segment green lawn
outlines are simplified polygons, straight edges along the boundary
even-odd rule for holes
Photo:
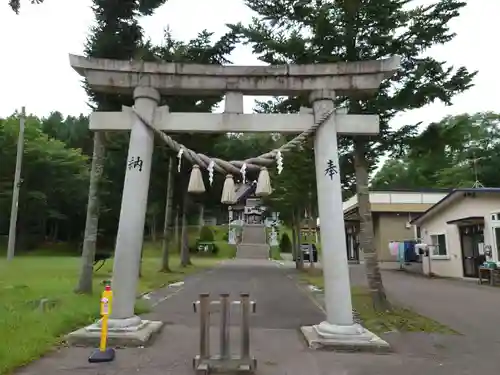
[[[99,300],[102,289],[102,281],[111,278],[112,259],[94,275],[94,296],[75,295],[73,291],[77,281],[80,258],[67,256],[49,256],[45,251],[43,256],[19,256],[8,264],[3,256],[0,260],[0,338],[0,374],[7,374],[15,368],[36,359],[60,343],[63,336],[76,328],[90,323],[99,317]],[[192,257],[193,265],[186,268],[179,268],[179,254],[172,254],[170,261],[172,273],[160,273],[160,244],[147,244],[144,249],[142,265],[142,275],[138,287],[138,293],[146,292],[170,283],[182,280],[185,276],[214,265],[222,258],[234,256],[235,248],[220,240],[221,235],[216,234],[216,243],[220,250],[217,257]],[[55,307],[42,312],[36,308],[37,302],[44,298],[56,301]],[[147,306],[139,300],[136,307],[137,313],[146,312]]]
[[[223,239],[227,233],[227,224],[215,227],[210,227],[214,235],[214,242],[219,250],[216,257],[224,259],[230,258],[234,258],[236,253],[236,246],[228,244],[227,239]],[[145,257],[161,257],[161,241],[157,241],[156,243],[149,242],[144,245],[143,253]],[[192,249],[195,247],[198,236],[198,227],[189,227],[188,236],[189,245]],[[170,246],[171,252],[177,252],[172,240],[171,248]]]
[[[353,308],[358,314],[365,327],[374,333],[379,334],[390,331],[413,332],[421,332],[451,334],[456,334],[458,333],[440,323],[417,313],[409,309],[399,307],[393,304],[393,311],[387,312],[376,312],[373,307],[372,301],[369,292],[366,288],[358,287],[352,287],[351,292]],[[301,277],[303,282],[323,288],[323,277],[320,270],[317,269],[313,271],[305,270]]]
[[[282,260],[280,249],[278,246],[274,246],[270,247],[270,255],[271,259],[276,260]]]

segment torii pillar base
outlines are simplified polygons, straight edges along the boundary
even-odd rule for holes
[[[325,322],[312,326],[305,326],[301,327],[301,332],[309,348],[316,350],[323,350],[349,352],[361,352],[384,353],[388,353],[392,351],[390,345],[385,341],[370,331],[357,324],[350,326],[333,326]]]
[[[108,338],[107,342],[109,347],[144,347],[149,345],[154,342],[154,338],[160,333],[164,325],[161,321],[140,320],[140,324],[127,327],[114,326],[112,320],[110,320],[110,326],[108,332]],[[73,346],[94,347],[99,346],[101,331],[100,321],[93,324],[75,331],[66,336],[67,343]]]

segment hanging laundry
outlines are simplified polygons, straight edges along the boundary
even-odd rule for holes
[[[415,252],[415,247],[416,241],[414,240],[405,240],[404,243],[404,256],[405,262],[409,263],[410,262],[415,262],[419,259],[418,258]]]
[[[392,241],[390,241],[389,244],[389,251],[390,255],[396,257],[398,256],[398,252],[399,246],[398,242]]]
[[[398,255],[397,253],[398,262],[403,263],[405,262],[405,246],[404,242],[397,242],[398,246]]]

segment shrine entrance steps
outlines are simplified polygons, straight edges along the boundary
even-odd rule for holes
[[[243,227],[242,242],[237,245],[237,249],[236,258],[243,259],[269,259],[270,255],[270,248],[267,243],[265,225],[261,224],[245,224]]]

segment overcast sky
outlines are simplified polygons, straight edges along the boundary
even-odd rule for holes
[[[1,91],[0,116],[8,116],[24,105],[29,113],[44,116],[57,109],[66,115],[89,112],[79,76],[69,66],[68,53],[82,54],[83,46],[93,19],[90,0],[47,0],[41,5],[30,5],[28,0],[23,0],[21,14],[17,16],[8,8],[6,0],[0,2],[0,87]],[[464,10],[460,18],[453,22],[452,28],[458,35],[453,42],[435,48],[429,53],[434,57],[447,61],[455,66],[464,65],[471,70],[480,70],[472,89],[454,99],[454,104],[451,108],[436,104],[400,116],[394,120],[394,126],[421,121],[425,123],[436,121],[449,114],[493,110],[499,111],[498,89],[500,85],[500,76],[497,72],[498,65],[496,57],[500,24],[497,17],[500,13],[500,0],[473,0]],[[156,44],[161,42],[164,28],[170,27],[177,39],[188,40],[205,28],[219,35],[225,32],[225,23],[248,22],[252,15],[241,0],[170,0],[154,14],[141,21],[146,33]],[[260,64],[248,48],[239,47],[232,57],[234,64],[247,65]],[[251,112],[253,101],[250,97],[245,103],[245,112]]]

